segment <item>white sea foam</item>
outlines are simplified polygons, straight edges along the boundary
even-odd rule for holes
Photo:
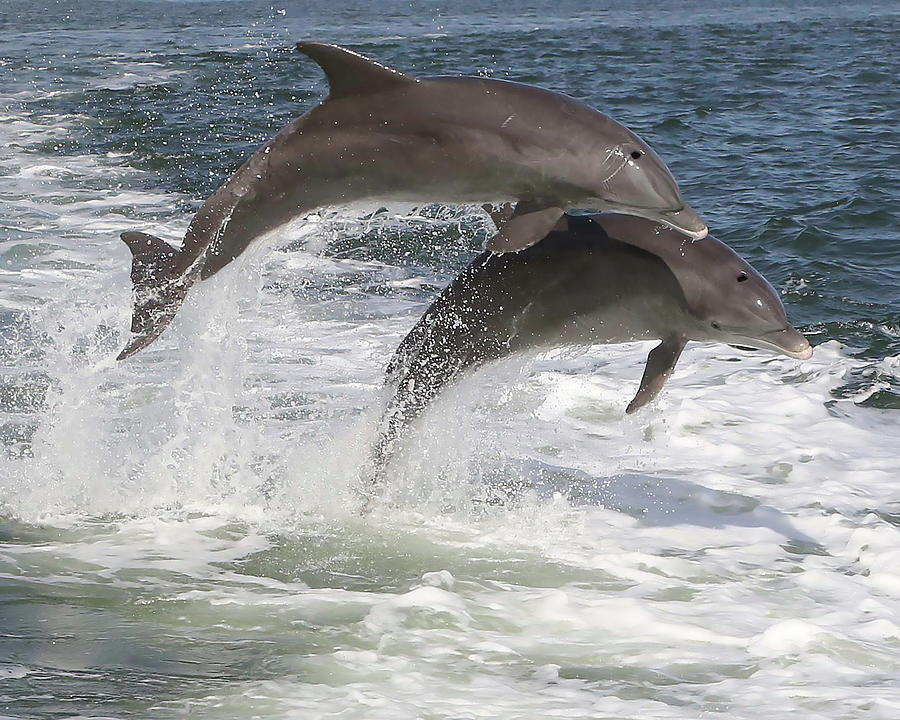
[[[156,86],[169,84],[182,75],[186,74],[186,71],[169,68],[162,63],[154,62],[112,61],[106,65],[108,74],[101,78],[97,78],[88,83],[88,87],[95,89],[124,90],[139,86]]]

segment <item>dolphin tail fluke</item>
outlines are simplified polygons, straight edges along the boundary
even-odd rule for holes
[[[135,335],[117,357],[118,361],[124,359],[152,343],[171,322],[185,296],[188,284],[183,277],[173,277],[174,260],[179,251],[159,238],[142,232],[124,232],[121,237],[133,254],[131,276],[134,287],[134,306],[131,329]]]

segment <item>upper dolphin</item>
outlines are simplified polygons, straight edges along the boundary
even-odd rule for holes
[[[330,85],[327,99],[288,125],[258,150],[201,207],[190,224],[180,250],[142,231],[121,234],[133,254],[132,277],[135,285],[134,336],[119,356],[121,360],[152,342],[171,321],[193,281],[208,278],[237,257],[256,238],[302,214],[322,207],[362,200],[467,203],[517,200],[514,215],[487,244],[492,252],[518,251],[542,239],[569,208],[609,210],[656,220],[698,240],[709,232],[701,217],[686,204],[671,173],[654,151],[633,132],[600,112],[566,95],[520,83],[479,77],[411,77],[347,49],[331,44],[300,42],[296,48],[321,65]]]

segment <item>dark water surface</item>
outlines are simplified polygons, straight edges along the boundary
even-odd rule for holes
[[[325,9],[316,3],[94,2],[33,3],[12,1],[1,11],[3,94],[33,118],[61,113],[79,116],[77,136],[44,143],[37,152],[91,154],[123,151],[153,186],[204,199],[262,142],[324,95],[326,87],[319,67],[292,50],[294,40],[311,39],[342,43],[412,74],[486,74],[534,83],[571,94],[609,113],[639,133],[666,159],[689,201],[708,218],[716,235],[746,255],[774,284],[786,286],[793,316],[819,339],[836,338],[873,357],[895,354],[900,346],[900,248],[897,211],[900,182],[897,68],[900,64],[899,17],[895,3],[811,3],[786,9],[775,3],[612,4],[608,10],[586,9],[582,3],[505,3],[501,5],[379,3],[377,11],[365,4]],[[165,74],[128,81],[128,62],[151,62]]]

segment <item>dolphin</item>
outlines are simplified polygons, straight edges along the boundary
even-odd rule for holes
[[[812,357],[812,346],[789,322],[776,290],[729,247],[710,235],[693,243],[651,220],[614,213],[586,216],[565,215],[543,241],[515,254],[481,254],[442,292],[400,344],[387,369],[387,385],[395,391],[381,419],[379,437],[373,448],[368,478],[371,486],[379,481],[404,431],[440,391],[467,369],[528,349],[614,343],[657,339],[661,342],[650,351],[638,391],[625,410],[629,415],[647,404],[661,391],[688,340],[726,343],[774,351],[800,360]],[[502,225],[502,211],[494,217]]]
[[[145,232],[124,232],[121,237],[133,253],[132,278],[136,290],[131,340],[118,356],[122,360],[152,342],[172,320],[192,283],[209,277],[239,256],[254,239],[314,209],[364,200],[465,203],[518,200],[513,216],[487,245],[494,252],[518,251],[542,239],[569,208],[612,210],[657,220],[697,240],[709,231],[700,216],[686,204],[673,177],[659,156],[638,136],[609,117],[566,95],[519,83],[480,77],[411,77],[347,49],[331,44],[300,42],[297,49],[320,65],[329,82],[329,94],[324,101],[289,124],[259,149],[199,207],[178,249]]]

